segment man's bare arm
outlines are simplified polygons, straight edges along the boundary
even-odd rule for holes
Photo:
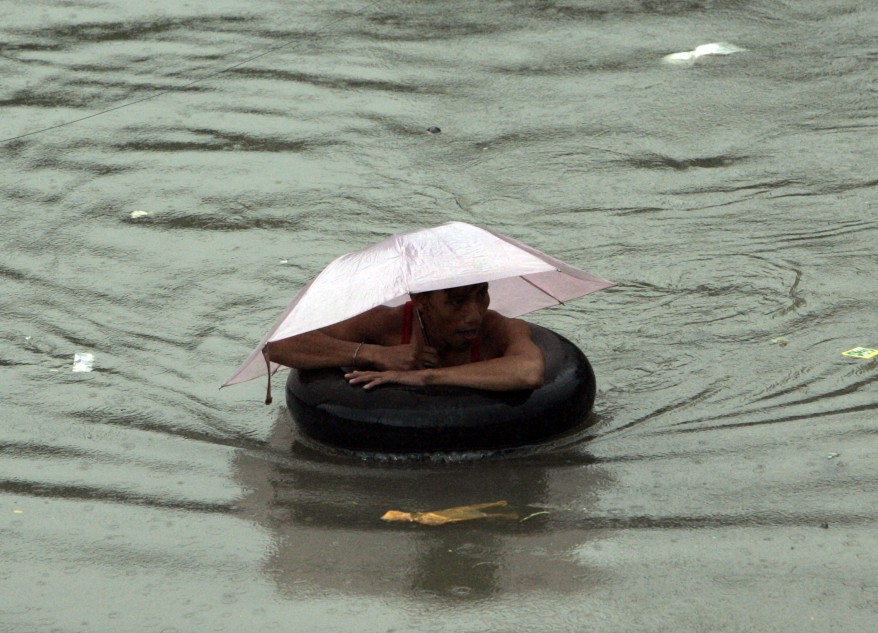
[[[327,367],[350,366],[363,366],[361,354],[365,357],[360,343],[330,336],[319,330],[272,342],[267,345],[269,359],[273,362],[289,367],[300,369],[313,369]]]
[[[510,319],[505,322],[506,343],[503,356],[490,360],[456,366],[408,371],[355,371],[346,375],[351,384],[360,384],[368,390],[381,384],[392,383],[420,386],[435,385],[460,386],[499,391],[537,388],[543,385],[545,364],[542,352],[532,339],[529,325],[522,321]]]
[[[270,361],[289,367],[300,369],[311,369],[342,366],[373,367],[383,370],[411,370],[424,366],[425,361],[438,362],[433,348],[420,348],[414,344],[384,346],[376,343],[392,324],[393,318],[389,308],[381,307],[329,327],[273,342],[266,345]]]

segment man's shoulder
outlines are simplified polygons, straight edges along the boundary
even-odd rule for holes
[[[362,314],[363,317],[371,320],[380,321],[397,320],[403,317],[404,305],[394,306],[379,305]]]
[[[512,324],[525,324],[526,322],[518,318],[507,317],[493,310],[488,309],[483,318],[483,322],[487,327],[504,326]]]
[[[401,332],[404,312],[404,306],[390,306],[380,305],[360,315],[361,325],[364,329],[364,335],[370,340],[387,344],[388,339],[394,339],[399,336]]]
[[[403,306],[393,307],[380,305],[324,329],[328,334],[347,340],[376,340],[385,338],[387,332],[399,328],[402,321]]]
[[[503,338],[513,336],[529,336],[530,332],[530,328],[529,324],[521,319],[506,317],[492,310],[488,310],[483,319],[483,334],[490,336],[495,336]]]
[[[483,319],[482,338],[485,352],[484,356],[489,358],[505,355],[509,350],[527,348],[533,344],[530,326],[527,322],[517,318],[506,317],[494,311],[488,311]]]

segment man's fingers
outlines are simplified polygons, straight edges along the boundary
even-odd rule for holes
[[[370,390],[380,385],[394,383],[412,385],[419,385],[417,377],[419,372],[405,371],[366,371],[356,370],[343,375],[350,385],[362,385],[364,389]]]
[[[420,364],[424,367],[432,368],[439,367],[441,364],[438,354],[434,348],[424,348],[419,357]]]
[[[363,383],[363,389],[369,389],[382,383],[383,381],[382,376],[373,372],[364,372],[357,371],[345,374],[345,377],[351,385],[355,385]]]

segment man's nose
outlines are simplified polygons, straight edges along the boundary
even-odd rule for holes
[[[476,324],[480,322],[482,317],[479,303],[474,300],[466,302],[464,316],[465,323],[470,324]]]

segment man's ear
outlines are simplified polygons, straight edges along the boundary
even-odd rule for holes
[[[411,298],[415,307],[423,314],[429,311],[430,303],[430,293],[416,293],[411,295]]]

